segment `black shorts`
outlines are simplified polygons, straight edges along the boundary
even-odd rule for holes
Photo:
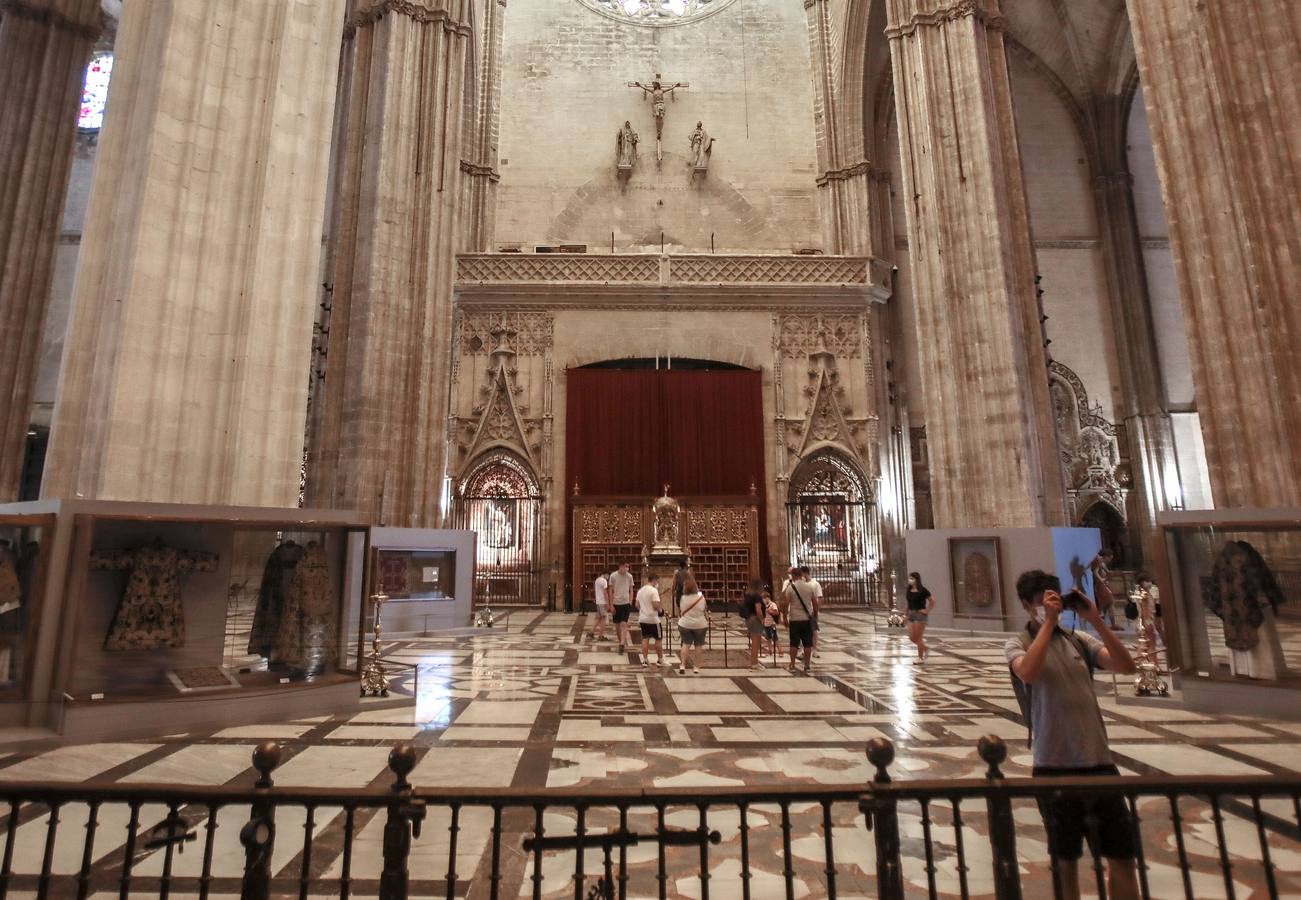
[[[642,637],[649,640],[660,640],[661,636],[660,627],[659,623],[641,623],[639,626]]]
[[[1124,797],[1117,795],[1065,795],[1039,799],[1039,806],[1047,834],[1050,854],[1061,860],[1079,860],[1086,840],[1094,854],[1111,859],[1134,859],[1137,855],[1137,844],[1132,817]],[[1036,777],[1116,776],[1120,773],[1114,765],[1089,768],[1053,768],[1035,767],[1032,774]],[[1090,820],[1096,823],[1096,835]]]
[[[791,648],[799,646],[811,648],[813,643],[813,625],[811,621],[792,621],[788,623],[789,625],[789,640]]]
[[[613,622],[616,624],[627,622],[631,616],[632,608],[632,603],[626,604],[617,604],[613,605]]]

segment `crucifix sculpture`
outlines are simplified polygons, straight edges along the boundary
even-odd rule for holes
[[[649,97],[652,102],[652,107],[656,130],[656,154],[657,160],[662,159],[662,135],[665,112],[665,96],[673,97],[675,90],[689,88],[689,83],[681,82],[676,82],[670,85],[661,81],[662,75],[658,72],[649,84],[637,81],[627,83],[627,87],[635,87],[641,89],[643,93],[643,98]]]

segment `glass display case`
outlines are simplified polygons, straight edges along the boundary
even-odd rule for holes
[[[270,715],[280,708],[286,718],[337,709],[339,698],[356,698],[357,666],[354,648],[360,639],[362,603],[354,585],[359,584],[368,525],[349,512],[203,506],[74,500],[0,506],[0,666],[10,679],[0,685],[17,707],[27,706],[27,725],[47,725],[65,734],[91,738],[164,723],[179,730],[222,718],[231,705],[254,701]]]
[[[366,597],[381,593],[386,597],[382,611],[382,628],[385,635],[423,634],[470,626],[472,593],[475,575],[475,531],[461,530],[375,527],[370,530]]]
[[[1180,667],[1185,692],[1199,693],[1199,682],[1213,682],[1222,696],[1227,685],[1241,688],[1278,687],[1301,688],[1301,509],[1165,512],[1157,521],[1162,531],[1164,556],[1156,587],[1159,592],[1157,630],[1169,649],[1172,662]]]

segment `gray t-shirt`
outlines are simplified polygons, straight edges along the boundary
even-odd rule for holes
[[[1030,686],[1033,764],[1038,767],[1063,768],[1090,768],[1112,764],[1105,727],[1095,693],[1088,663],[1081,655],[1077,642],[1058,628],[1051,640],[1040,677]],[[1027,630],[1007,641],[1005,647],[1008,664],[1025,654],[1032,640]],[[1089,633],[1077,632],[1075,636],[1086,646],[1096,668],[1103,644]]]

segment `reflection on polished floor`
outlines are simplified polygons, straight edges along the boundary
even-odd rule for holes
[[[996,733],[1010,744],[1009,775],[1028,774],[1029,757],[998,636],[934,631],[930,659],[918,666],[903,634],[860,612],[827,612],[823,617],[821,652],[811,676],[792,675],[783,668],[750,671],[740,662],[742,637],[733,620],[727,638],[732,668],[710,668],[680,677],[674,667],[644,670],[637,655],[583,640],[584,617],[530,612],[513,614],[507,628],[472,636],[396,640],[389,655],[420,666],[419,677],[396,678],[392,690],[407,699],[370,702],[357,714],[266,725],[234,725],[212,733],[162,736],[152,740],[78,746],[0,757],[0,780],[105,778],[126,781],[251,784],[250,751],[259,740],[274,739],[285,745],[285,759],[274,775],[277,785],[387,786],[387,747],[400,740],[414,741],[420,758],[411,779],[417,786],[548,787],[575,789],[615,785],[677,788],[793,783],[836,786],[862,784],[871,777],[863,745],[876,736],[896,744],[895,778],[966,777],[984,772],[973,750],[979,736]],[[1119,704],[1108,694],[1102,701],[1118,764],[1127,773],[1284,775],[1301,770],[1301,757],[1293,751],[1301,724],[1241,716],[1213,717],[1181,709],[1175,700]],[[1190,808],[1185,826],[1197,898],[1225,896],[1209,812]],[[871,838],[855,808],[836,810],[838,867],[861,853],[859,890],[852,872],[839,881],[840,895],[870,896]],[[1146,823],[1152,896],[1183,895],[1168,825],[1155,810]],[[793,848],[799,871],[797,896],[821,896],[822,840],[812,810],[792,809],[798,817]],[[738,830],[735,812],[710,822],[723,833],[711,896],[740,896],[734,845]],[[446,872],[446,825],[434,814],[419,845],[435,848],[427,864],[413,856],[413,877],[432,883]],[[457,847],[457,871],[471,874],[481,865],[487,836],[485,824],[467,812]],[[1284,893],[1301,894],[1301,845],[1281,837],[1270,848]],[[1035,809],[1017,808],[1019,850],[1029,874],[1042,865],[1043,847]],[[907,880],[920,891],[926,886],[919,816],[903,815]],[[45,826],[36,818],[19,827],[15,869],[38,871]],[[942,894],[957,887],[951,828],[936,818],[936,868]],[[81,849],[75,810],[66,809],[55,871],[76,871]],[[378,867],[382,820],[376,819],[356,837],[356,866]],[[338,869],[326,815],[312,869],[325,877]],[[546,895],[573,894],[572,870],[559,861],[544,871]],[[976,896],[991,890],[986,856],[968,850],[970,892]],[[754,897],[779,884],[780,863],[762,859],[755,864]],[[1245,863],[1233,869],[1238,898],[1256,896],[1260,880]],[[639,884],[636,866],[653,867],[653,849],[630,853],[637,896],[654,891],[654,881]],[[1254,827],[1227,816],[1228,846],[1255,842]],[[218,833],[227,853],[239,854],[236,815]],[[776,831],[758,806],[750,824],[752,842]],[[698,896],[695,875],[672,882],[671,896]],[[573,831],[572,815],[559,810],[548,818],[548,830]],[[507,882],[532,890],[522,855]],[[277,844],[278,865],[290,866],[295,849]],[[111,828],[95,852],[112,855]],[[286,815],[280,829],[293,829],[293,815]]]

